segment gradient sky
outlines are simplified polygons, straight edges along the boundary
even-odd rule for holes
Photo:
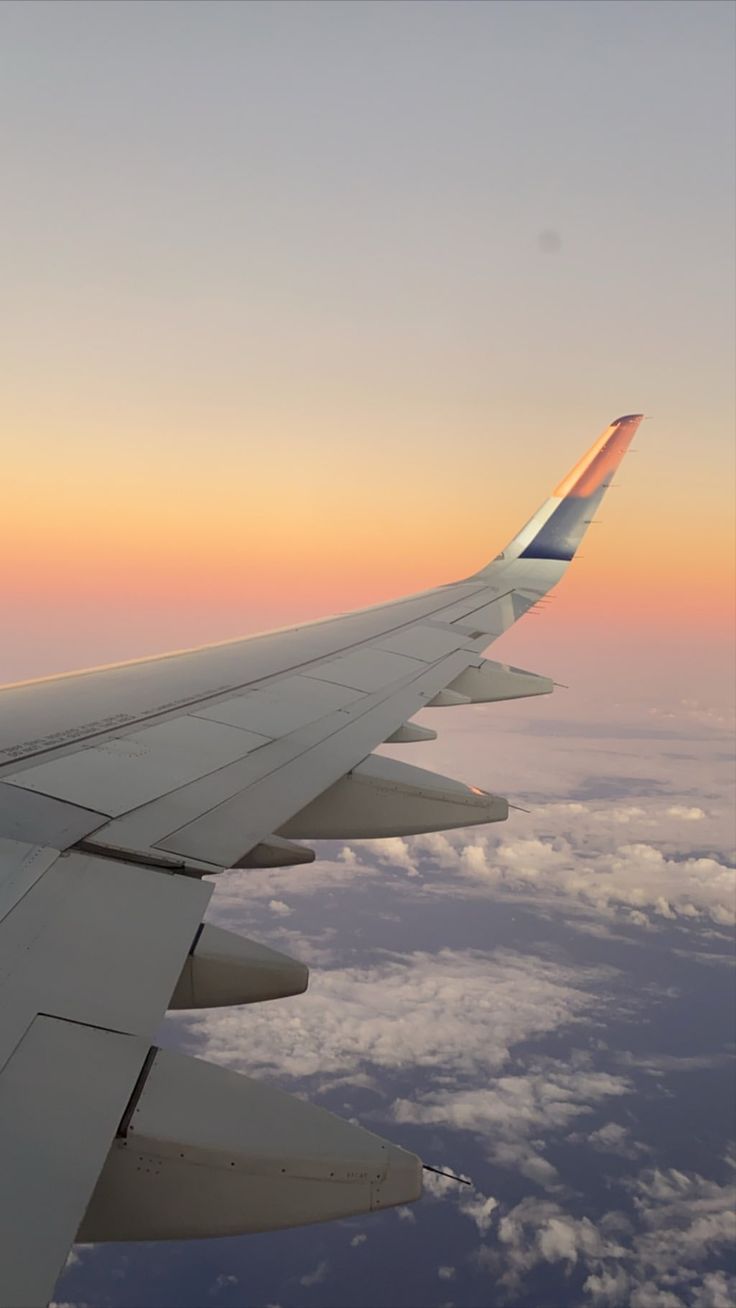
[[[565,681],[608,675],[665,687],[673,697],[726,694],[733,531],[733,7],[719,2],[599,3],[173,3],[161,4],[6,3],[0,9],[4,447],[0,539],[4,628],[0,679],[9,680],[216,639],[360,605],[467,574],[497,552],[611,418],[634,410],[653,415],[553,609],[505,639],[504,651]]]

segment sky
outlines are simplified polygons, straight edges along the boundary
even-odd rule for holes
[[[489,3],[77,4],[4,4],[0,16],[0,113],[3,171],[2,351],[5,452],[0,535],[4,632],[0,678],[8,681],[219,639],[350,608],[467,575],[496,553],[603,428],[622,412],[651,415],[546,629],[568,663],[589,664],[579,645],[605,627],[605,649],[632,651],[655,684],[664,660],[685,694],[696,661],[725,695],[733,539],[733,7],[720,3]]]
[[[421,1205],[368,1219],[230,1241],[76,1248],[56,1291],[57,1304],[106,1308],[726,1308],[733,1300],[733,995],[734,7],[719,0],[327,3],[16,3],[0,5],[2,480],[0,484],[0,681],[12,681],[204,643],[347,610],[469,575],[497,553],[610,421],[624,413],[648,414],[595,526],[548,609],[519,621],[491,653],[565,684],[542,701],[426,713],[440,738],[400,756],[496,792],[527,808],[502,827],[403,841],[322,845],[311,867],[221,876],[210,917],[311,963],[308,994],[269,1006],[167,1017],[160,1042],[278,1082],[470,1178],[470,1188],[430,1184]]]

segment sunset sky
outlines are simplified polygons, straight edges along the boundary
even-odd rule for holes
[[[155,1041],[265,1080],[362,1124],[470,1183],[461,1187],[430,1173],[422,1203],[344,1222],[226,1239],[83,1245],[72,1250],[49,1308],[552,1308],[720,1308],[735,1302],[733,1100],[734,322],[734,16],[725,0],[311,0],[7,0],[0,4],[0,346],[3,435],[0,486],[0,684],[230,639],[379,602],[474,574],[503,548],[614,418],[647,414],[580,551],[548,606],[521,619],[489,653],[566,686],[523,701],[425,709],[437,740],[384,748],[408,761],[510,799],[509,821],[445,834],[318,843],[310,865],[218,874],[206,920],[284,951],[311,967],[308,992],[282,1001],[167,1014]]]
[[[4,474],[0,537],[4,623],[0,679],[12,680],[214,640],[362,605],[468,574],[497,552],[611,419],[634,410],[651,416],[552,608],[506,637],[503,652],[567,682],[599,683],[601,672],[675,695],[727,694],[733,547],[733,330],[732,7],[719,3],[527,4],[4,4],[0,16],[2,74]]]

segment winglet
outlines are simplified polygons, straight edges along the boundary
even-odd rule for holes
[[[608,486],[622,458],[629,446],[643,418],[641,414],[622,416],[613,422],[554,490],[554,497],[562,499],[567,497],[582,498],[592,495],[595,491]]]
[[[629,414],[613,421],[557,486],[553,494],[513,539],[498,558],[505,561],[516,558],[555,560],[563,563],[571,560],[643,418],[643,414]],[[486,568],[475,576],[483,576],[488,572]]]

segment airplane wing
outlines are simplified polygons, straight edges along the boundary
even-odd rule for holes
[[[420,709],[524,697],[552,691],[550,679],[485,659],[482,651],[559,582],[642,418],[633,415],[615,420],[499,557],[467,579],[374,608],[262,636],[6,688],[0,694],[0,1302],[15,1308],[46,1304],[73,1240],[156,1239],[264,1230],[374,1210],[415,1199],[421,1191],[421,1163],[415,1156],[347,1122],[244,1076],[154,1047],[154,1034],[166,1009],[254,1002],[301,992],[308,981],[303,964],[203,922],[212,885],[201,877],[231,868],[298,864],[315,857],[303,840],[400,835],[504,820],[509,807],[503,798],[371,752],[382,743],[426,739],[436,734],[410,721]]]

